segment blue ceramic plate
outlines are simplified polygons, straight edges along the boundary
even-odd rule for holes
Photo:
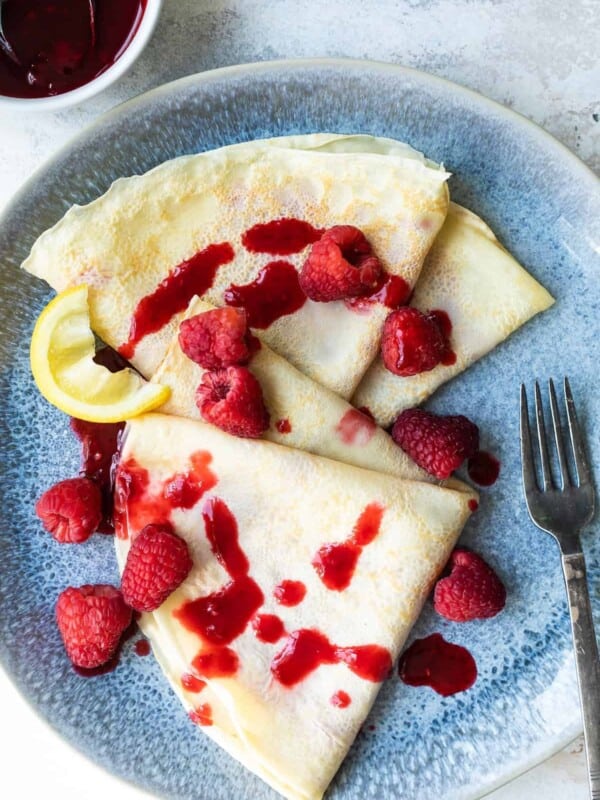
[[[364,132],[404,140],[450,168],[452,197],[480,214],[515,255],[558,299],[556,306],[529,324],[481,362],[441,390],[430,404],[434,409],[467,414],[481,426],[484,446],[498,454],[503,464],[499,483],[483,494],[481,507],[464,532],[463,543],[476,547],[501,574],[509,591],[506,611],[491,621],[459,625],[443,621],[428,606],[412,635],[422,636],[437,630],[474,653],[479,669],[478,681],[468,692],[444,699],[427,688],[409,688],[393,677],[383,687],[375,708],[331,787],[330,797],[347,800],[363,797],[462,800],[479,796],[566,744],[581,729],[564,589],[554,543],[530,524],[523,501],[519,475],[517,412],[518,384],[538,377],[570,375],[588,432],[600,415],[596,335],[600,310],[599,255],[600,194],[597,180],[573,155],[531,123],[467,90],[424,74],[390,65],[348,61],[306,61],[234,67],[187,78],[144,95],[111,112],[69,144],[26,185],[10,206],[1,224],[0,377],[3,406],[0,437],[3,498],[0,529],[0,658],[20,690],[57,731],[97,763],[161,796],[183,800],[228,800],[233,797],[272,798],[276,795],[192,726],[152,658],[139,658],[129,641],[116,672],[89,680],[78,677],[68,665],[53,619],[54,598],[65,585],[118,580],[110,537],[97,536],[81,547],[60,546],[41,530],[32,506],[43,489],[78,470],[78,449],[64,417],[39,397],[28,371],[28,344],[35,317],[51,295],[45,286],[17,270],[35,238],[73,204],[92,201],[118,177],[145,171],[166,159],[252,138],[313,131]],[[595,611],[600,612],[597,590],[600,548],[591,533],[586,542]],[[590,435],[592,460],[600,476],[600,437]]]

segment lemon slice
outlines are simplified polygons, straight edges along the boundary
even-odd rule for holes
[[[128,368],[115,373],[94,362],[95,340],[90,325],[88,302],[88,286],[81,285],[58,294],[44,309],[36,322],[31,341],[30,352],[31,369],[38,389],[48,401],[69,415],[92,422],[116,422],[131,418],[162,405],[170,395],[170,388],[145,381],[138,373]]]

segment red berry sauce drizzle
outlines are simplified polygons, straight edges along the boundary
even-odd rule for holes
[[[445,366],[449,366],[455,364],[457,359],[456,355],[450,346],[450,338],[452,330],[452,323],[449,316],[444,310],[435,309],[428,312],[428,315],[433,318],[442,332],[446,340],[447,344],[446,352],[443,355],[440,363]]]
[[[252,621],[252,626],[255,632],[257,639],[265,643],[273,643],[279,640],[285,633],[285,629],[282,621],[278,616],[269,614],[257,614]]]
[[[344,708],[348,707],[351,703],[351,697],[344,690],[339,690],[334,693],[330,699],[331,704],[339,708]]]
[[[273,255],[290,255],[299,252],[309,245],[320,239],[324,231],[315,228],[307,222],[292,218],[281,218],[265,223],[258,224],[247,230],[242,236],[242,243],[247,250],[256,253],[265,253]]]
[[[224,293],[224,300],[227,305],[245,308],[249,326],[254,328],[265,329],[281,317],[292,314],[301,308],[306,303],[306,297],[300,286],[298,273],[295,267],[288,261],[278,260],[269,263],[260,270],[256,279],[250,283],[240,286],[232,284]]]
[[[323,633],[314,629],[300,629],[289,634],[283,647],[275,656],[271,664],[271,673],[283,685],[289,687],[297,684],[322,665],[343,663],[355,674],[361,678],[373,682],[380,682],[389,676],[392,666],[391,655],[387,649],[377,645],[339,647],[329,641]]]
[[[466,648],[447,642],[438,632],[425,638],[414,641],[401,657],[399,664],[399,674],[404,683],[413,686],[429,686],[442,696],[449,696],[469,689],[475,682],[477,675],[477,668],[474,659]]]
[[[205,493],[216,485],[217,479],[209,466],[212,460],[211,454],[206,451],[198,451],[190,457],[190,468],[185,472],[175,474],[167,479],[161,487],[150,490],[150,478],[147,470],[139,466],[133,457],[119,464],[116,470],[114,484],[114,526],[117,537],[126,539],[130,530],[136,534],[147,524],[163,524],[169,522],[172,509],[190,509]]]
[[[350,585],[362,549],[373,541],[379,532],[384,510],[382,506],[376,503],[371,503],[365,507],[354,526],[352,535],[348,540],[337,543],[325,544],[319,549],[311,562],[322,582],[329,589],[335,591],[342,591]]]
[[[340,440],[346,445],[364,446],[369,443],[376,431],[377,426],[370,414],[365,414],[362,410],[350,408],[342,417],[336,426],[335,430]]]
[[[214,677],[234,674],[238,665],[237,655],[226,646],[232,642],[243,632],[253,616],[263,603],[264,597],[260,587],[249,575],[249,562],[239,544],[237,522],[226,504],[220,498],[208,498],[203,509],[206,536],[217,559],[232,579],[223,588],[206,596],[185,603],[173,613],[185,628],[198,635],[208,647],[202,650],[192,663],[194,667],[203,677]]]
[[[150,643],[145,639],[141,639],[136,641],[134,647],[135,653],[139,656],[145,657],[149,655],[151,651]]]
[[[281,605],[289,607],[295,606],[301,603],[306,594],[306,587],[302,581],[284,580],[277,585],[273,591],[273,595],[276,601]]]
[[[484,451],[479,451],[468,460],[468,475],[476,484],[487,487],[493,485],[496,481],[499,475],[501,465],[499,460],[489,453]]]
[[[200,705],[196,708],[188,713],[189,719],[196,724],[203,726],[210,726],[213,724],[212,711],[210,704],[206,703]]]
[[[409,303],[412,292],[412,290],[409,284],[401,277],[396,275],[391,275],[383,270],[382,275],[374,292],[367,296],[347,299],[345,302],[348,308],[358,313],[367,313],[375,303],[380,303],[390,309],[396,309]]]
[[[134,355],[137,344],[146,336],[162,329],[178,313],[184,311],[194,296],[202,296],[212,285],[219,268],[233,260],[234,252],[229,243],[212,244],[172,269],[152,293],[141,299],[136,306],[131,322],[128,341],[119,347],[119,352],[124,358],[131,359]]]
[[[202,680],[191,673],[184,673],[181,678],[181,684],[184,689],[189,692],[194,693],[200,693],[204,689],[206,685],[205,681]]]
[[[277,421],[276,426],[277,431],[281,434],[287,434],[292,431],[292,427],[289,419],[285,418],[286,419],[281,419]]]
[[[113,463],[118,454],[120,447],[121,438],[125,423],[97,423],[71,418],[70,425],[72,430],[81,442],[82,448],[80,474],[84,475],[98,484],[102,494],[102,506],[103,518],[98,529],[100,533],[110,534],[114,533],[113,519]]]
[[[58,95],[83,85],[104,72],[116,62],[129,45],[138,28],[146,6],[146,0],[102,0],[94,5],[87,0],[63,0],[57,3],[46,0],[10,0],[2,5],[2,26],[13,57],[0,48],[0,94],[13,97],[34,98]]]

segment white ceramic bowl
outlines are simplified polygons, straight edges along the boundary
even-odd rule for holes
[[[0,107],[25,110],[29,111],[36,110],[50,111],[79,104],[102,91],[121,77],[135,62],[152,36],[155,27],[163,4],[163,0],[147,0],[145,10],[138,28],[128,46],[119,58],[105,71],[97,77],[77,88],[54,96],[37,98],[25,98],[11,97],[0,94]]]

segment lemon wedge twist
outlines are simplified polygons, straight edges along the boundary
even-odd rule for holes
[[[39,390],[50,403],[69,415],[92,422],[117,422],[131,418],[156,408],[165,403],[171,393],[169,387],[147,382],[130,367],[115,373],[94,362],[95,340],[91,329],[88,302],[88,286],[80,285],[60,293],[43,310],[36,323],[31,340],[30,359],[32,373]]]

